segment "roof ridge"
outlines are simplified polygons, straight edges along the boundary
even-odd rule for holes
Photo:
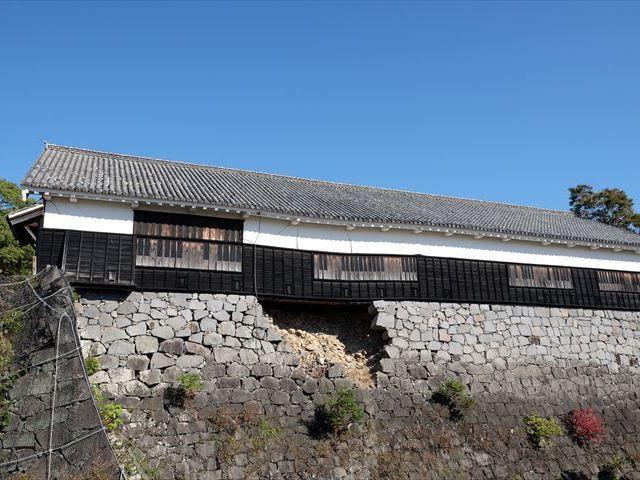
[[[118,153],[73,146],[60,145],[46,142],[44,148],[45,150],[50,148],[54,149],[69,150],[120,157],[127,160],[145,162],[159,162],[183,166],[193,168],[203,168],[217,170],[224,170],[297,180],[328,185],[339,185],[364,189],[375,190],[382,190],[390,192],[419,195],[427,197],[468,201],[492,205],[498,205],[538,211],[543,211],[566,216],[574,216],[572,212],[568,211],[541,207],[489,200],[485,200],[461,197],[451,195],[435,194],[414,191],[410,190],[354,184],[345,182],[332,181],[289,175],[272,173],[232,167],[225,167],[153,157]]]

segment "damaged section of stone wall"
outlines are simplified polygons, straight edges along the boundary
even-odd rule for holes
[[[638,373],[634,355],[638,347],[638,313],[403,302],[378,302],[372,307],[373,327],[381,331],[386,343],[375,365],[370,388],[355,388],[355,397],[365,410],[364,423],[352,425],[343,436],[322,437],[313,429],[317,410],[340,389],[357,387],[344,365],[326,360],[310,362],[283,339],[283,331],[308,329],[316,313],[313,305],[270,307],[268,315],[254,296],[136,292],[121,297],[86,291],[76,307],[84,352],[100,361],[100,370],[90,378],[107,396],[121,402],[128,410],[127,422],[114,437],[122,449],[137,452],[135,471],[145,478],[189,479],[299,478],[412,478],[427,479],[482,478],[529,479],[556,478],[563,472],[594,476],[602,464],[621,452],[640,461],[640,401],[635,380]],[[532,412],[561,417],[577,406],[593,406],[605,420],[608,436],[597,449],[583,449],[565,435],[550,450],[533,449],[523,429],[523,417]],[[431,395],[445,377],[460,377],[476,395],[477,407],[460,422],[451,421],[446,410],[430,401]],[[183,373],[197,373],[203,380],[202,389],[178,403],[172,394]],[[348,329],[348,315],[335,305],[335,317]],[[321,312],[319,323],[332,321],[331,309]],[[629,466],[629,478],[640,477],[637,467]],[[336,331],[330,335],[348,337]]]
[[[120,470],[103,428],[99,414],[92,400],[90,387],[85,376],[69,286],[56,269],[43,272],[31,281],[33,288],[26,282],[1,288],[1,296],[3,337],[10,329],[11,349],[3,349],[3,367],[0,376],[4,400],[1,406],[6,423],[0,431],[0,479],[49,480],[120,479]],[[11,327],[6,326],[10,318]]]

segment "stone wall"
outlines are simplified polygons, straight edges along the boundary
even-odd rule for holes
[[[411,478],[428,479],[481,478],[530,479],[557,478],[563,471],[591,478],[602,464],[620,451],[640,462],[640,393],[637,385],[640,314],[628,312],[546,309],[501,306],[400,302],[376,302],[371,308],[372,327],[381,331],[386,343],[371,388],[356,388],[356,397],[365,410],[365,419],[341,436],[325,438],[315,434],[315,410],[339,389],[355,385],[341,364],[306,361],[283,340],[281,332],[254,296],[136,292],[121,297],[100,292],[85,292],[76,307],[84,352],[99,359],[102,369],[90,378],[107,396],[120,401],[127,409],[126,425],[114,436],[124,453],[136,460],[129,467],[146,478],[188,479],[299,478]],[[522,428],[523,417],[532,412],[561,416],[578,406],[593,406],[605,420],[608,436],[599,447],[585,449],[563,436],[554,447],[544,450],[532,449]],[[444,378],[458,376],[476,394],[477,406],[461,421],[453,422],[445,409],[430,401],[431,395]],[[171,395],[181,373],[198,371],[205,383],[196,396],[178,401]],[[313,305],[288,306],[292,319],[302,315],[313,318]],[[638,468],[629,466],[628,478],[640,478]]]
[[[120,478],[120,469],[102,426],[98,411],[92,400],[90,386],[85,376],[77,335],[73,304],[67,284],[55,268],[41,273],[31,281],[33,289],[26,282],[0,287],[0,402],[0,478],[12,480],[38,480],[46,478],[53,480],[115,480]],[[6,312],[21,312],[8,328]]]
[[[431,375],[449,372],[456,373],[478,390],[489,390],[497,385],[504,391],[522,392],[522,386],[512,381],[516,377],[539,377],[551,368],[600,367],[599,371],[609,374],[640,375],[640,313],[624,311],[602,311],[522,306],[379,301],[374,303],[375,316],[371,326],[383,330],[388,341],[383,350],[388,358],[381,361],[382,369],[385,373],[396,374],[395,366],[402,370],[406,364],[418,363],[427,367]]]

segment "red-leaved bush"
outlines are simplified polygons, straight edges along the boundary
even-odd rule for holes
[[[605,432],[601,418],[594,412],[592,408],[586,408],[584,409],[577,409],[572,411],[569,418],[569,422],[571,427],[571,431],[576,440],[581,444],[596,443],[601,441]]]

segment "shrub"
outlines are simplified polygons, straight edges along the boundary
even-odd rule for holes
[[[72,299],[75,303],[79,303],[81,301],[81,297],[79,293],[74,289],[71,290],[71,295]]]
[[[569,424],[571,433],[575,440],[581,444],[598,443],[602,440],[605,432],[601,418],[596,414],[592,408],[588,408],[584,409],[577,409],[572,411],[569,417]]]
[[[98,371],[100,370],[100,363],[98,359],[94,357],[90,357],[86,359],[85,360],[85,366],[88,377],[94,374]]]
[[[544,448],[553,444],[553,438],[561,436],[563,432],[561,425],[557,420],[551,417],[542,417],[534,414],[527,416],[524,420],[527,434],[531,442],[538,448]]]
[[[187,397],[192,398],[196,393],[202,389],[203,385],[203,381],[198,373],[186,373],[180,375],[179,378],[180,386],[184,391]]]
[[[336,391],[336,393],[326,401],[324,405],[316,407],[314,417],[306,424],[309,430],[309,434],[314,438],[319,439],[325,438],[332,434],[336,434],[341,433],[348,428],[351,423],[359,422],[364,418],[364,413],[361,407],[354,398],[354,391],[348,388],[343,388]]]
[[[619,480],[623,477],[621,475],[623,466],[627,463],[627,459],[623,455],[618,454],[613,457],[610,461],[601,466],[598,475],[598,480]]]
[[[432,395],[432,400],[449,408],[451,418],[457,420],[463,418],[466,413],[476,405],[475,399],[468,391],[467,386],[457,379],[446,379]]]
[[[364,414],[362,408],[357,402],[354,397],[354,391],[347,388],[343,388],[336,391],[335,395],[328,399],[324,405],[323,410],[330,428],[333,433],[339,433],[347,429],[350,424],[362,421]]]
[[[109,430],[112,431],[116,430],[124,424],[123,419],[124,409],[122,405],[116,402],[108,401],[95,385],[93,388],[93,393],[103,425]]]
[[[114,402],[107,402],[99,406],[99,410],[103,423],[108,430],[113,431],[118,429],[123,423],[122,416],[124,412],[123,406],[121,404]]]

